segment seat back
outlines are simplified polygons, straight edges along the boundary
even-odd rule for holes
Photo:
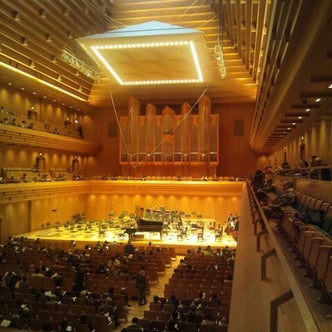
[[[331,296],[332,294],[332,256],[330,256],[328,260],[328,263],[324,280],[324,287],[327,293]]]
[[[323,242],[323,237],[316,237],[316,236],[311,239],[311,249],[310,254],[308,260],[308,264],[311,271],[315,270],[317,262],[318,255],[320,248],[320,247]]]
[[[321,282],[324,280],[329,260],[330,255],[331,257],[332,250],[332,246],[328,245],[322,245],[320,248],[318,255],[316,267],[315,272],[318,280]]]

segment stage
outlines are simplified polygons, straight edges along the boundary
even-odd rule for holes
[[[50,227],[32,232],[17,235],[16,237],[24,237],[30,240],[34,240],[38,239],[47,246],[51,246],[60,247],[66,249],[71,249],[73,241],[75,242],[75,248],[83,248],[87,245],[106,241],[110,244],[124,244],[128,242],[129,236],[124,229],[114,228],[108,228],[101,231],[99,227],[95,226],[88,229],[83,228],[60,226],[55,227]],[[180,238],[176,232],[163,233],[162,238],[159,232],[137,232],[130,238],[133,245],[138,247],[145,246],[150,242],[155,246],[160,246],[174,248],[177,254],[184,255],[189,250],[193,250],[199,246],[203,248],[209,245],[213,249],[227,247],[236,249],[237,243],[232,236],[227,234],[217,237],[213,231],[205,230],[202,237],[194,232],[188,232],[187,236]]]

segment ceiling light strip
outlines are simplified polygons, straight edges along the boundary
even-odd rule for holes
[[[200,82],[204,81],[203,80],[202,72],[200,67],[196,50],[194,43],[191,40],[190,42],[190,46],[193,57],[195,64],[196,69],[198,77]]]
[[[105,59],[99,52],[97,47],[93,46],[91,48],[94,53],[98,58],[104,65],[109,71],[116,79],[120,85],[122,85],[124,84],[122,80],[113,69]]]
[[[91,46],[91,48],[94,53],[112,75],[113,75],[120,85],[152,85],[173,84],[196,83],[203,82],[203,77],[201,68],[199,62],[197,53],[194,42],[190,40],[191,41],[173,41],[157,42],[139,43],[121,44],[117,44],[101,45]],[[107,61],[104,57],[98,50],[110,50],[127,49],[142,48],[165,47],[176,47],[178,46],[189,46],[191,51],[197,75],[197,78],[184,79],[166,80],[156,80],[134,81],[124,81]]]
[[[40,79],[33,76],[23,71],[6,64],[0,61],[0,66],[4,67],[21,75],[29,78],[37,82],[45,85],[56,90],[72,97],[81,101],[82,101],[86,102],[87,100],[76,95],[67,91],[52,84]]]

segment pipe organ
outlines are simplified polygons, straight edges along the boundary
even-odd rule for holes
[[[143,175],[150,176],[167,176],[210,177],[215,176],[217,166],[219,162],[218,158],[219,140],[219,118],[217,114],[211,114],[211,101],[207,96],[203,96],[198,103],[198,109],[194,109],[186,102],[181,107],[181,114],[177,114],[171,107],[165,106],[160,115],[156,115],[156,107],[150,103],[146,105],[145,115],[139,115],[139,103],[135,98],[130,98],[128,104],[128,115],[120,118],[121,133],[120,146],[120,161],[124,175],[135,177]]]

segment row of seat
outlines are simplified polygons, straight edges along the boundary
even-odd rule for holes
[[[184,332],[227,332],[229,326],[225,325],[220,325],[214,322],[210,321],[208,322],[204,322],[198,327],[196,323],[187,322],[183,322],[179,327],[179,331]],[[165,330],[165,322],[161,320],[157,319],[151,319],[139,318],[138,325],[146,332],[152,332],[161,331],[172,332]]]
[[[296,203],[292,206],[288,206],[282,207],[283,216],[279,223],[279,227],[283,234],[286,238],[289,245],[295,253],[296,259],[300,260],[301,264],[306,270],[305,275],[312,277],[312,286],[322,289],[322,299],[330,301],[332,298],[332,205],[318,198],[296,191]]]
[[[224,260],[217,256],[201,256],[199,260],[198,256],[190,253],[186,255],[175,269],[164,289],[164,298],[158,298],[158,302],[150,302],[148,310],[144,310],[143,318],[139,318],[139,325],[146,331],[166,331],[165,327],[173,312],[177,311],[179,316],[179,326],[180,331],[189,332],[203,331],[215,332],[227,332],[227,324],[229,316],[231,296],[232,284],[231,280],[223,280],[224,272],[228,267],[231,272],[234,266],[227,266]],[[186,320],[191,304],[197,299],[199,291],[205,293],[206,305],[202,307],[204,315],[202,324],[187,322]],[[175,298],[181,305],[169,304],[166,299]],[[217,302],[209,302],[208,300],[212,294],[217,294]],[[214,271],[209,270],[212,264],[214,268]],[[192,272],[188,272],[188,265]],[[220,321],[223,316],[224,322]],[[188,278],[185,277],[187,272]],[[192,278],[196,276],[199,278]]]
[[[281,228],[288,240],[290,245],[296,253],[296,257],[301,261],[301,264],[307,269],[307,275],[311,277],[314,285],[321,288],[323,298],[332,298],[332,238],[320,228],[314,225],[308,224],[296,218],[293,208],[284,209],[285,213],[281,224]],[[332,205],[327,210],[326,215],[328,218],[332,218]]]
[[[73,327],[76,331],[84,329],[79,319],[82,316],[86,316],[91,325],[96,327],[96,331],[104,332],[111,328],[114,323],[107,318],[104,313],[100,311],[101,306],[97,306],[98,300],[96,295],[90,294],[90,297],[73,297],[67,296],[62,298],[61,302],[57,302],[50,300],[46,295],[42,295],[37,301],[34,294],[28,291],[22,291],[10,292],[3,288],[0,293],[3,300],[0,306],[0,316],[2,320],[12,321],[15,315],[19,316],[23,305],[29,308],[28,315],[28,324],[30,329],[35,330],[42,330],[43,326],[47,323],[55,330],[59,330],[59,327],[62,321],[66,320],[68,324]],[[125,304],[125,301],[122,295],[122,300],[120,297],[112,302],[116,304],[119,317],[121,319],[127,320],[128,310]],[[76,329],[77,325],[81,327]]]

